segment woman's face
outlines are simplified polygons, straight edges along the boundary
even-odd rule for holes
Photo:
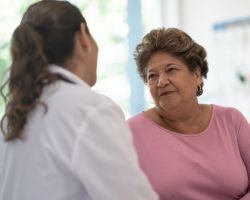
[[[198,85],[200,85],[202,81],[199,69],[193,72],[190,72],[187,66],[179,59],[168,54],[164,52],[155,52],[149,60],[146,71],[147,79],[147,84],[150,92],[155,104],[156,108],[162,111],[169,111],[179,106],[188,106],[192,103],[197,101],[196,93]]]

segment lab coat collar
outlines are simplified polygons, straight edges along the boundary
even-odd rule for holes
[[[59,74],[71,82],[82,85],[86,86],[90,88],[90,86],[76,75],[70,71],[64,68],[57,65],[51,64],[49,66],[49,70],[50,72]]]

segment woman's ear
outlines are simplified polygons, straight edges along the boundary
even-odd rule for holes
[[[198,66],[195,68],[194,75],[198,83],[199,86],[201,84],[203,80],[202,79],[201,70],[199,66]]]
[[[91,50],[92,47],[91,42],[91,35],[88,33],[86,29],[86,25],[83,23],[80,24],[80,29],[78,33],[79,40],[81,45],[87,52]]]
[[[196,78],[201,78],[201,70],[199,66],[198,65],[195,69],[194,74]]]

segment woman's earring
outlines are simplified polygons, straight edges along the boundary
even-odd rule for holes
[[[201,96],[203,93],[203,83],[199,84],[201,85],[198,85],[197,89],[196,96]]]

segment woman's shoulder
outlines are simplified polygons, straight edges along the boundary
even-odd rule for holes
[[[224,106],[218,105],[213,104],[215,105],[213,105],[214,111],[218,114],[226,115],[230,114],[235,115],[235,114],[239,114],[240,112],[237,108]]]
[[[218,119],[224,119],[230,122],[235,122],[242,119],[243,118],[244,118],[243,114],[236,108],[232,107],[228,107],[219,105],[213,105],[214,113],[215,118]]]
[[[145,111],[141,112],[127,119],[128,124],[141,123],[144,119],[143,114],[144,116],[144,112]]]
[[[86,114],[92,112],[102,109],[108,109],[112,108],[113,109],[118,107],[111,99],[101,94],[94,91],[90,88],[86,86],[72,83],[62,82],[64,81],[60,81],[50,86],[45,90],[42,96],[41,101],[48,105],[49,109],[58,112],[63,113],[68,112],[68,115],[80,112],[85,112]]]
[[[127,120],[129,123],[133,123],[143,121],[148,119],[146,118],[151,118],[148,116],[150,116],[152,112],[152,108],[145,110],[131,117]]]
[[[154,123],[150,117],[149,116],[151,111],[150,110],[152,109],[148,109],[148,110],[143,111],[132,117],[127,120],[128,124],[132,130],[135,129],[141,129],[145,130],[145,128],[149,128],[154,125]]]

